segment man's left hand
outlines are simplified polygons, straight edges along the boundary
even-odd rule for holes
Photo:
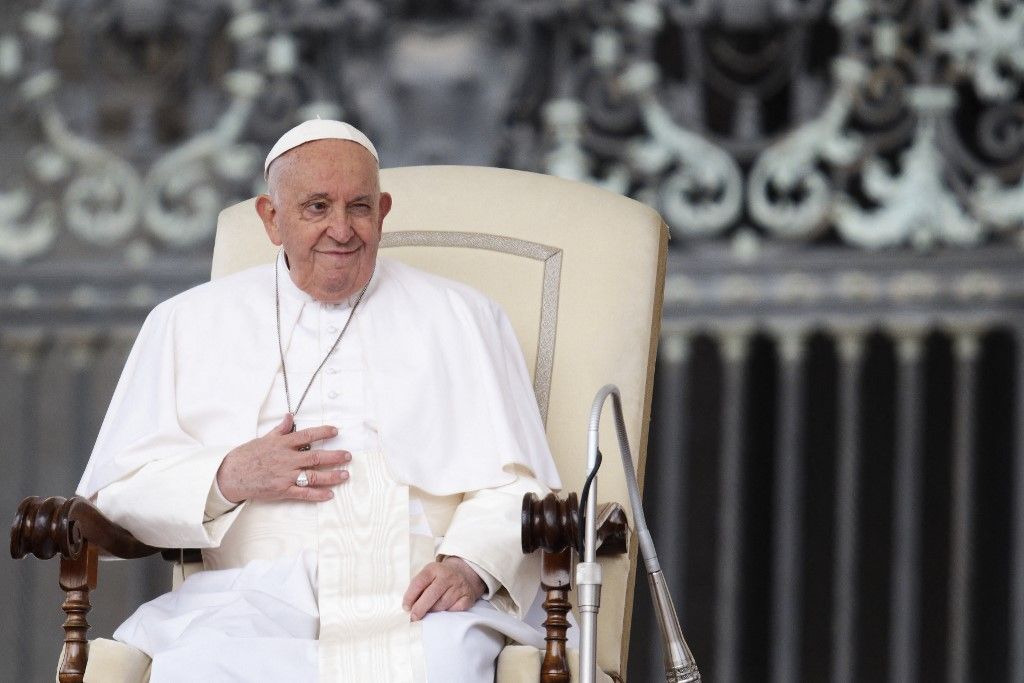
[[[410,620],[415,621],[422,619],[428,612],[468,610],[485,592],[486,586],[478,574],[461,557],[449,556],[441,562],[431,562],[413,578],[403,598],[403,608],[410,610]]]

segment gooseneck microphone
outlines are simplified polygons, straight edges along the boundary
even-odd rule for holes
[[[640,499],[640,493],[626,432],[619,390],[615,385],[608,384],[600,389],[594,400],[590,416],[588,434],[587,484],[584,488],[584,552],[576,570],[579,609],[581,618],[580,665],[580,678],[583,683],[595,683],[597,670],[596,655],[597,616],[600,603],[601,569],[596,560],[597,533],[596,528],[597,469],[600,463],[599,446],[599,426],[604,402],[611,396],[619,448],[625,475],[634,524],[648,577],[652,598],[662,637],[666,683],[701,683],[701,677],[694,658],[684,638],[645,518]]]

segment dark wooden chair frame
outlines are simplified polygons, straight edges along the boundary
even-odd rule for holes
[[[60,683],[82,683],[88,661],[87,614],[91,608],[89,593],[97,587],[99,555],[133,559],[160,553],[169,561],[200,561],[199,550],[163,549],[141,543],[127,530],[109,520],[85,498],[76,496],[68,499],[60,497],[28,497],[20,503],[11,528],[10,549],[11,557],[18,560],[29,554],[44,560],[60,555],[59,586],[66,593],[62,608],[67,615],[64,625],[64,653],[57,672]],[[524,553],[541,552],[541,585],[546,592],[545,609],[546,648],[541,667],[540,683],[567,683],[570,679],[566,649],[573,555],[579,538],[579,507],[576,495],[571,493],[563,499],[551,493],[541,499],[530,493],[524,496],[522,510],[522,546]],[[625,513],[618,503],[607,503],[599,507],[599,555],[614,555],[628,552],[628,528]]]

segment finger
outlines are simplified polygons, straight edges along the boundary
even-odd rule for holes
[[[448,611],[460,598],[465,597],[464,593],[455,585],[449,587],[447,591],[438,599],[430,609],[431,612],[435,612]]]
[[[285,492],[283,498],[311,502],[321,502],[329,500],[333,497],[333,493],[329,488],[308,486],[306,487],[299,487],[292,484]]]
[[[402,599],[402,608],[408,612],[424,590],[434,579],[434,575],[429,564],[413,578]]]
[[[294,419],[292,413],[286,413],[281,422],[273,428],[272,433],[280,435],[285,435],[291,432],[294,424]]]
[[[346,463],[351,460],[351,455],[349,452],[340,450],[317,450],[303,451],[297,452],[293,463],[298,469],[335,466]]]
[[[413,604],[413,606],[410,610],[410,617],[412,621],[417,622],[421,620],[447,590],[453,587],[452,581],[439,571],[433,571],[433,580],[423,591]]]
[[[468,611],[476,602],[469,596],[463,596],[454,602],[448,609],[448,611],[455,612]]]
[[[309,445],[314,442],[331,438],[337,435],[338,431],[336,427],[328,425],[306,428],[287,435],[287,441],[288,445],[294,448]]]
[[[320,470],[306,470],[308,481],[308,487],[327,487],[339,485],[349,478],[349,472],[341,470],[330,470],[326,471]]]
[[[449,584],[437,578],[429,585],[425,588],[410,610],[411,621],[417,621],[423,618],[431,609],[434,605],[449,588]]]

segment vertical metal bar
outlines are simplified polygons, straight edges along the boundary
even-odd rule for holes
[[[772,679],[779,683],[796,683],[799,679],[800,626],[802,598],[802,546],[803,464],[800,443],[803,413],[804,339],[800,332],[788,330],[779,335],[779,352],[781,375],[778,391],[779,421],[776,455],[774,527],[777,538],[774,557],[773,590],[773,645],[771,657]]]
[[[661,384],[659,414],[661,419],[659,441],[659,470],[654,481],[657,488],[656,494],[660,505],[659,514],[654,519],[658,524],[656,540],[664,575],[673,596],[680,621],[684,621],[687,535],[687,511],[685,503],[689,498],[686,442],[688,434],[688,400],[689,392],[687,380],[691,341],[681,334],[670,334],[663,339],[661,360],[664,364],[659,379]]]
[[[715,606],[715,680],[724,683],[733,683],[738,680],[740,647],[740,579],[743,525],[743,500],[744,480],[742,467],[745,398],[743,392],[746,381],[746,363],[749,346],[747,332],[738,331],[722,331],[723,383],[722,408],[722,451],[719,475],[718,554],[718,587]]]
[[[857,506],[860,488],[860,418],[861,372],[863,356],[863,336],[858,331],[843,331],[838,340],[840,365],[838,407],[839,411],[837,476],[835,489],[836,503],[836,547],[834,556],[835,604],[833,612],[832,645],[833,654],[831,680],[836,683],[851,683],[854,679],[855,654],[857,650],[856,623],[857,586],[856,563],[859,547],[859,518]]]
[[[891,576],[890,651],[890,680],[894,683],[913,683],[918,675],[920,602],[919,586],[920,580],[919,571],[921,532],[921,474],[920,451],[921,421],[921,337],[907,330],[897,341],[898,372],[897,441],[894,480],[893,569]]]
[[[1024,324],[1020,324],[1015,328],[1014,343],[1016,436],[1012,497],[1013,505],[1011,564],[1010,581],[1011,599],[1009,623],[1010,643],[1010,660],[1009,664],[1010,680],[1015,681],[1024,680]]]
[[[963,683],[969,680],[970,658],[969,641],[972,609],[970,592],[974,527],[974,464],[973,445],[975,429],[974,418],[976,367],[979,340],[974,332],[962,332],[955,340],[956,363],[956,380],[954,392],[954,440],[952,485],[950,589],[948,646],[949,662],[947,671],[949,683]]]
[[[45,334],[41,329],[14,329],[5,333],[0,341],[0,348],[5,356],[11,359],[12,378],[10,384],[5,388],[12,400],[10,415],[14,417],[5,426],[5,448],[12,457],[19,459],[18,466],[12,473],[21,472],[9,478],[7,485],[15,487],[13,505],[7,510],[11,516],[21,498],[35,492],[38,477],[37,458],[29,456],[36,451],[38,430],[36,405],[37,392],[35,388]],[[13,645],[17,654],[11,659],[13,680],[37,680],[40,666],[37,655],[38,643],[59,643],[60,631],[47,632],[45,619],[39,619],[36,604],[38,598],[37,587],[45,577],[53,585],[54,607],[59,602],[51,573],[43,571],[41,564],[30,558],[16,565],[13,618],[18,628],[4,629],[16,641]]]

